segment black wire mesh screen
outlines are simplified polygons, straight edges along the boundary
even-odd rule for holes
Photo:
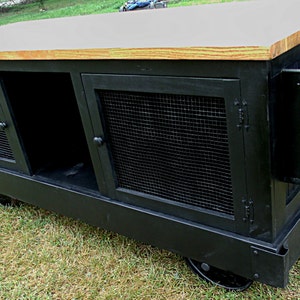
[[[0,130],[0,160],[1,158],[3,159],[14,160],[14,158],[11,147],[10,147],[6,134],[3,130]]]
[[[103,125],[109,145],[118,187],[124,188],[199,207],[229,214],[233,214],[233,200],[225,104],[224,99],[211,97],[133,92],[111,91],[98,91],[99,98],[104,121]]]

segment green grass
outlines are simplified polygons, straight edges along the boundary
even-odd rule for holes
[[[19,207],[5,207],[0,205],[0,243],[1,247],[0,256],[0,299],[12,300],[17,299],[38,299],[42,300],[51,299],[75,300],[84,299],[168,299],[172,300],[181,299],[193,300],[202,299],[300,299],[300,262],[294,266],[290,274],[291,282],[285,290],[279,289],[256,283],[243,293],[227,292],[218,287],[210,285],[202,281],[190,271],[181,257],[167,251],[158,249],[132,240],[114,233],[99,229],[77,221],[24,204]]]
[[[59,17],[81,15],[103,13],[118,11],[118,7],[121,5],[119,0],[107,0],[102,1],[96,0],[45,0],[45,6],[47,10],[43,12],[40,11],[40,6],[39,2],[35,2],[27,5],[19,5],[15,7],[10,9],[6,12],[1,14],[0,25],[15,22],[40,19]]]
[[[19,5],[10,9],[4,13],[0,13],[0,25],[17,22],[31,20],[59,17],[81,15],[105,13],[114,12],[118,12],[119,7],[126,1],[124,0],[45,0],[44,2],[47,10],[42,12],[40,10],[40,5],[38,1],[27,5]],[[168,5],[169,7],[180,6],[194,5],[212,3],[230,2],[233,0],[169,0]],[[242,2],[246,0],[238,0]]]

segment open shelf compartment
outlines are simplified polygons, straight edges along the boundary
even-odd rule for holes
[[[6,100],[9,106],[14,119],[16,128],[23,145],[25,154],[27,158],[31,175],[33,175],[42,179],[59,185],[92,189],[97,191],[97,185],[80,116],[70,74],[66,73],[14,72],[1,72],[0,74]]]

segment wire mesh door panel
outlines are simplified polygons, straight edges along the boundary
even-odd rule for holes
[[[30,170],[26,157],[25,151],[22,145],[21,137],[19,136],[13,116],[13,113],[10,108],[8,96],[5,93],[5,87],[4,82],[0,79],[0,167],[16,170],[29,174]]]
[[[243,165],[232,166],[232,152],[240,151],[239,156],[242,163],[243,138],[237,139],[231,144],[233,134],[242,135],[236,126],[236,116],[233,112],[233,104],[228,99],[228,87],[236,86],[238,82],[212,79],[185,78],[168,78],[140,76],[87,75],[83,76],[86,92],[94,99],[88,100],[91,112],[97,111],[98,117],[92,112],[92,117],[95,133],[103,138],[104,144],[99,151],[102,164],[110,166],[110,172],[101,174],[104,180],[107,195],[115,199],[169,212],[172,205],[178,207],[176,214],[189,210],[208,212],[233,220],[236,208],[235,199],[244,187],[243,174]],[[237,176],[237,167],[240,181],[238,188],[233,185]]]
[[[226,213],[233,214],[233,200],[226,115],[224,99],[198,96],[110,91],[97,91],[103,114],[106,130],[105,135],[110,147],[116,182],[116,187],[139,192],[183,203]]]

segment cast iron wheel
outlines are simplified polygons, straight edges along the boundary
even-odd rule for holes
[[[251,285],[253,281],[249,279],[242,277],[227,271],[221,270],[217,268],[210,266],[205,263],[199,262],[189,258],[186,258],[186,261],[189,267],[200,277],[206,281],[222,287],[228,290],[243,291],[247,289]]]
[[[14,199],[10,197],[2,195],[0,195],[0,205],[11,206],[18,206],[19,202],[17,199]]]

